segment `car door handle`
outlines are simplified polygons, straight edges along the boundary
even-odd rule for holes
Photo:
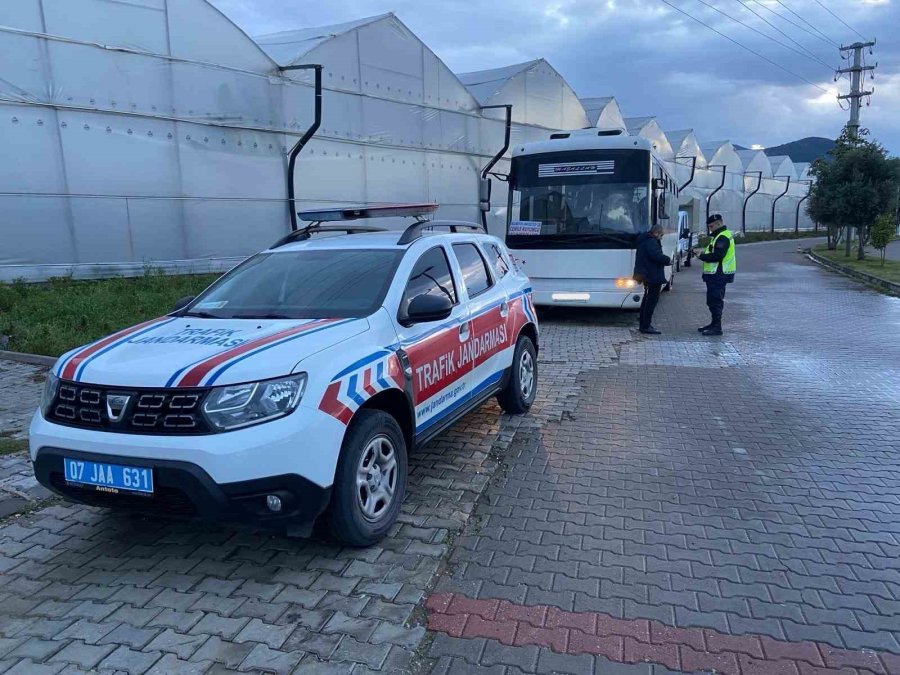
[[[461,340],[466,340],[469,335],[469,322],[464,322],[466,323],[461,324],[459,328],[459,336]]]
[[[509,313],[509,304],[507,301],[503,301],[500,306],[500,311],[501,317],[507,317]]]

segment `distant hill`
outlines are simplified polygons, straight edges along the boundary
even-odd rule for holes
[[[765,153],[770,156],[788,155],[793,162],[811,162],[819,158],[825,158],[828,151],[834,147],[834,141],[823,137],[809,137],[764,149]],[[736,149],[746,149],[736,145]]]

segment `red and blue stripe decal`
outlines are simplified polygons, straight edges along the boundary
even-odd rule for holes
[[[57,376],[63,379],[79,381],[83,374],[85,367],[93,360],[132,338],[142,335],[153,330],[158,327],[174,321],[175,317],[159,317],[125,329],[93,343],[82,349],[76,351],[64,361],[60,365],[57,370]]]
[[[202,384],[211,385],[227,370],[246,359],[265,351],[296,339],[310,335],[325,329],[351,322],[353,319],[322,319],[312,321],[267,335],[226,350],[184,367],[174,373],[166,383],[166,387],[196,387]]]
[[[403,390],[404,380],[402,368],[396,353],[386,348],[363,358],[336,374],[327,388],[319,405],[319,409],[347,426],[356,410],[370,398],[381,391],[394,388]]]

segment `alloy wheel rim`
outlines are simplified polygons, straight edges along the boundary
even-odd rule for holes
[[[534,361],[529,351],[523,350],[519,366],[519,380],[521,392],[526,400],[530,399],[534,385]]]
[[[375,522],[381,519],[392,505],[396,491],[398,475],[396,453],[393,442],[386,435],[379,435],[369,441],[362,453],[356,476],[356,486],[357,504],[363,517],[370,522]]]

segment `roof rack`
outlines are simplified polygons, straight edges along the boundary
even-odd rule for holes
[[[297,214],[302,220],[320,222],[330,222],[383,217],[414,217],[422,219],[426,216],[433,214],[438,208],[438,203],[411,203],[408,204],[368,205],[356,207],[341,207],[325,209],[302,211]]]
[[[398,245],[407,245],[411,243],[422,236],[426,230],[432,230],[436,228],[448,228],[451,233],[472,232],[480,232],[486,234],[486,230],[481,226],[474,223],[462,221],[451,221],[423,221],[417,222],[409,226],[403,233],[398,241]]]
[[[386,228],[368,225],[322,225],[320,221],[294,231],[279,240],[269,248],[272,249],[277,248],[287,244],[308,239],[314,234],[321,233],[340,233],[351,234],[371,232],[382,232],[387,231]]]

